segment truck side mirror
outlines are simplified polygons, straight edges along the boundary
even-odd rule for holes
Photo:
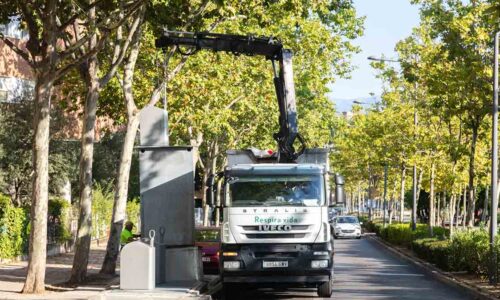
[[[206,189],[207,195],[207,205],[211,207],[213,207],[215,203],[216,187],[215,181],[216,175],[212,174],[207,178],[206,184],[207,190]]]
[[[344,184],[345,182],[343,176],[339,175],[341,174],[336,174],[335,177],[335,201],[333,201],[337,204],[343,204],[345,201]]]

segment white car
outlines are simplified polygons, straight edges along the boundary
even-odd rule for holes
[[[337,216],[332,224],[334,236],[334,238],[346,237],[347,238],[354,238],[361,239],[361,224],[356,216]]]

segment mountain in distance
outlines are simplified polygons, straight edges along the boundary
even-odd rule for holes
[[[347,99],[343,98],[336,98],[332,97],[328,98],[335,104],[335,106],[337,113],[339,113],[351,111],[353,105],[353,101],[357,101],[365,103],[368,103],[365,105],[361,105],[364,107],[369,107],[373,104],[380,101],[380,96],[374,96],[370,97],[364,97]]]

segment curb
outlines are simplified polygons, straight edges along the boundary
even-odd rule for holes
[[[192,296],[203,297],[199,299],[210,300],[212,299],[211,294],[213,294],[212,290],[216,287],[220,277],[216,277],[212,279],[207,281],[200,281],[188,291],[188,294]]]
[[[451,275],[444,272],[438,268],[431,264],[412,255],[409,255],[403,252],[377,237],[375,236],[365,236],[367,238],[376,242],[376,243],[390,251],[393,254],[417,267],[425,273],[433,277],[443,283],[458,289],[477,300],[496,300],[500,299],[489,293],[483,291],[479,288],[464,282],[456,278]]]
[[[219,276],[217,276],[217,277],[208,282],[206,286],[206,291],[205,289],[204,293],[211,296],[215,294],[221,290],[222,288],[222,283]]]

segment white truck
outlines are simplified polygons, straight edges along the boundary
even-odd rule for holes
[[[332,204],[329,190],[328,153],[327,149],[308,149],[298,158],[296,163],[268,163],[269,159],[261,159],[248,150],[244,151],[228,151],[228,164],[224,172],[224,187],[222,203],[223,209],[223,219],[221,227],[220,271],[225,295],[234,295],[241,284],[299,286],[316,287],[319,297],[331,297],[333,281],[333,239],[328,217],[328,207]],[[337,175],[336,180],[335,199],[342,202],[343,192],[343,178]]]

